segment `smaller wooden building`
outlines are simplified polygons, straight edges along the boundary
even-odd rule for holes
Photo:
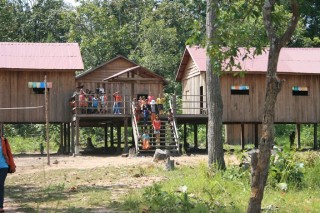
[[[261,124],[265,94],[266,83],[265,83],[268,58],[268,48],[261,55],[255,56],[250,55],[244,59],[244,49],[240,49],[238,60],[241,66],[241,70],[236,68],[231,72],[225,70],[221,77],[221,89],[223,101],[223,121],[227,126],[226,134],[228,143],[234,144],[244,140],[244,135],[246,135],[245,142],[250,143],[258,139],[257,135],[260,129],[257,124]],[[277,99],[275,117],[275,123],[316,124],[320,122],[320,48],[282,48],[279,59],[278,68],[278,77],[284,81],[282,89]],[[198,47],[193,47],[187,46],[182,58],[179,69],[176,75],[176,81],[182,82],[182,114],[196,114],[205,113],[207,108],[206,97],[206,54],[205,49]],[[238,75],[240,71],[245,72],[244,78]]]
[[[77,43],[30,43],[8,42],[0,42],[0,112],[0,121],[3,123],[45,123],[45,113],[44,106],[45,104],[44,91],[45,86],[44,81],[46,75],[48,84],[47,85],[49,92],[49,123],[63,123],[70,122],[71,116],[69,105],[69,99],[73,92],[75,87],[75,72],[80,71],[84,69],[79,47]]]
[[[102,91],[108,95],[108,100],[112,100],[112,94],[117,91],[119,91],[123,98],[123,102],[131,102],[133,98],[137,98],[140,96],[145,96],[146,98],[150,95],[156,98],[159,96],[163,97],[163,89],[167,82],[164,78],[124,57],[125,56],[118,56],[94,68],[84,72],[76,76],[76,84],[78,87],[82,87],[86,90],[95,93]]]
[[[100,93],[100,97],[104,93],[107,97],[107,109],[104,113],[98,112],[92,113],[75,113],[73,116],[72,131],[75,147],[75,153],[79,152],[80,137],[79,136],[80,132],[78,128],[91,126],[100,127],[104,127],[105,135],[105,149],[112,148],[117,144],[116,152],[121,152],[122,148],[127,149],[128,147],[128,139],[130,132],[128,133],[127,128],[132,122],[132,102],[133,98],[153,96],[155,98],[163,96],[163,89],[167,82],[164,78],[124,57],[125,56],[118,56],[94,68],[84,72],[76,76],[76,87],[81,87],[88,94],[94,95]],[[118,91],[122,97],[120,113],[114,113],[112,109],[114,102],[113,94]],[[121,133],[121,128],[124,128],[124,137]],[[116,129],[117,134],[115,136],[113,129]],[[110,128],[109,134],[107,133],[109,128]],[[74,111],[79,112],[79,110]]]

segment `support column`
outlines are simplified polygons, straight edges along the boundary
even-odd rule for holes
[[[206,123],[206,135],[205,133],[206,137],[206,152],[208,152],[208,136],[207,138],[208,132],[208,123]]]
[[[194,149],[198,149],[198,125],[196,124],[194,124]]]
[[[71,147],[72,153],[74,153],[75,147],[75,124],[73,120],[71,123]]]
[[[117,125],[117,153],[121,153],[121,127],[119,122]]]
[[[254,124],[255,126],[254,125],[255,131],[255,136],[254,147],[257,148],[258,148],[259,144],[259,140],[258,129],[258,124]]]
[[[301,134],[301,125],[300,124],[296,124],[297,139],[297,149],[300,149],[301,147],[301,136],[300,138]]]
[[[111,141],[110,139],[111,144],[111,148],[114,148],[114,127],[113,122],[110,127],[111,128],[110,135]]]
[[[80,152],[80,140],[79,142],[80,138],[80,134],[79,123],[79,119],[77,118],[75,122],[76,123],[75,134],[76,135],[75,146],[74,154],[78,155]]]
[[[107,151],[108,145],[107,141],[108,143],[108,136],[107,138],[108,132],[108,126],[109,125],[105,124],[104,131],[105,135],[104,133],[104,151],[106,154]]]
[[[317,134],[317,123],[315,123],[314,126],[314,144],[313,149],[316,150],[318,149]]]
[[[68,149],[67,148],[67,153],[70,153],[71,142],[70,137],[70,127],[71,129],[70,123],[65,124],[67,125],[67,138],[66,142]]]
[[[63,123],[63,148],[62,153],[66,153],[68,149],[67,136],[67,124],[65,123]]]
[[[61,123],[60,124],[60,141],[59,145],[58,154],[60,154],[64,153],[65,147],[63,134],[64,132],[63,125],[65,124]]]
[[[241,149],[244,150],[245,148],[245,142],[244,129],[244,125],[245,124],[241,123]]]
[[[123,153],[127,153],[129,152],[128,143],[128,118],[125,118],[124,121],[124,148]]]
[[[184,150],[187,151],[187,134],[186,127],[186,123],[183,124],[184,134],[184,142],[183,147],[184,145]]]

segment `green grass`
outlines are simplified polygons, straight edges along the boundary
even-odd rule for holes
[[[150,212],[165,212],[169,210],[171,212],[186,212],[184,207],[188,209],[188,212],[246,212],[247,207],[250,194],[250,176],[249,171],[243,171],[237,167],[230,167],[224,172],[212,171],[208,170],[206,165],[202,164],[196,167],[181,167],[173,171],[165,173],[167,180],[158,185],[149,188],[139,193],[135,193],[125,199],[120,207],[124,210],[131,209],[132,212],[140,212],[144,210]],[[320,180],[320,160],[316,153],[315,158],[317,159],[313,165],[309,165],[305,170],[302,187],[294,187],[294,184],[290,184],[288,191],[282,191],[279,189],[267,185],[262,206],[266,212],[317,212],[320,208]],[[178,192],[180,186],[186,186],[187,190],[186,193]],[[307,155],[313,155],[310,151]],[[174,210],[169,208],[175,206]],[[302,158],[309,158],[305,156]]]
[[[152,166],[114,167],[90,169],[59,169],[46,171],[42,170],[28,174],[19,174],[9,177],[6,182],[6,196],[12,198],[18,206],[18,211],[27,212],[89,212],[98,209],[137,212],[238,212],[246,212],[250,193],[250,171],[237,166],[228,166],[227,170],[223,172],[208,168],[206,163],[202,162],[195,166],[185,166],[177,165],[174,171],[165,171],[162,165],[156,164]],[[297,153],[293,152],[283,156],[293,164],[302,162],[305,166],[300,184],[288,183],[288,190],[283,191],[275,186],[269,184],[266,188],[262,205],[266,212],[317,212],[320,208],[320,161],[319,152],[303,152]],[[143,188],[138,186],[156,177],[161,178],[161,181]],[[268,183],[274,182],[270,176]],[[296,170],[287,170],[295,174]]]

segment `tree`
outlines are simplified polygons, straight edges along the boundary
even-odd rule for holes
[[[206,46],[207,53],[206,60],[207,73],[206,74],[207,95],[208,109],[208,131],[207,135],[208,141],[208,162],[210,166],[214,163],[221,169],[225,169],[224,153],[223,149],[222,132],[222,121],[223,107],[221,91],[220,84],[220,78],[219,73],[221,69],[221,63],[214,63],[220,61],[216,59],[216,54],[212,55],[212,47],[216,46],[218,45],[213,45],[216,41],[215,37],[217,37],[216,30],[213,24],[217,18],[218,12],[218,0],[207,0],[206,30],[207,39]]]
[[[259,152],[252,155],[252,166],[251,195],[247,212],[250,213],[254,213],[261,212],[261,204],[267,179],[270,160],[272,145],[274,142],[274,133],[273,129],[275,113],[275,105],[277,96],[281,89],[282,81],[277,76],[277,66],[281,48],[287,44],[294,32],[297,25],[299,16],[298,9],[298,3],[294,0],[290,0],[292,15],[286,28],[285,29],[284,33],[277,31],[280,27],[275,25],[276,20],[273,13],[277,2],[273,0],[265,0],[263,8],[263,19],[268,39],[270,43],[266,81],[266,92],[264,106],[262,125],[262,136],[259,143]]]

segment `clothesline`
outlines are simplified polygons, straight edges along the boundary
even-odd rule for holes
[[[33,107],[16,107],[4,108],[0,108],[0,110],[10,110],[25,109],[36,109],[43,108],[43,106],[37,106]]]

